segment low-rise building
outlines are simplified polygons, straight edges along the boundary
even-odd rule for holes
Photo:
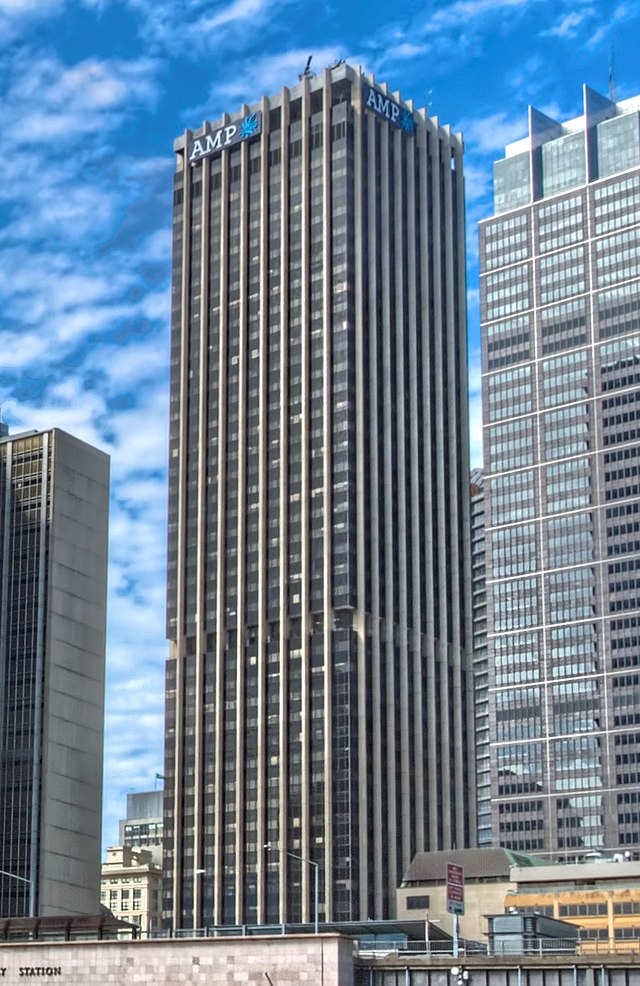
[[[161,898],[162,868],[153,861],[151,850],[135,850],[127,846],[118,846],[107,848],[107,862],[102,866],[101,883],[101,903],[107,907],[115,917],[137,924],[143,934],[158,930],[161,925]]]
[[[510,888],[505,903],[507,907],[515,907],[521,912],[535,912],[580,925],[582,938],[614,943],[626,940],[640,940],[640,861],[628,859],[622,853],[606,856],[595,856],[586,861],[566,864],[550,864],[532,869],[513,866],[510,877],[516,888]]]
[[[487,931],[487,915],[503,912],[507,894],[518,889],[511,876],[511,868],[517,863],[522,870],[542,864],[546,861],[531,854],[515,852],[500,847],[427,853],[417,853],[405,874],[401,887],[397,890],[397,916],[398,920],[421,917],[440,922],[446,930],[451,930],[453,916],[447,913],[446,880],[448,862],[463,867],[465,913],[459,918],[459,932],[462,937],[481,941],[485,939]]]
[[[446,878],[447,862],[462,866],[464,874],[464,914],[460,918],[460,935],[464,938],[485,942],[488,930],[488,915],[505,913],[536,914],[568,922],[579,927],[581,941],[614,946],[626,941],[640,942],[640,860],[630,859],[624,852],[606,855],[597,853],[571,863],[557,863],[536,855],[495,848],[416,854],[397,893],[397,920],[423,917],[440,923],[446,931],[452,928],[452,916],[447,913]]]

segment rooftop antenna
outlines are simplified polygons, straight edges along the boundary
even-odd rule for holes
[[[303,71],[298,77],[300,81],[304,78],[309,78],[313,76],[313,72],[312,72],[310,67],[313,55],[309,55],[307,62]]]
[[[609,61],[608,70],[609,92],[609,98],[612,103],[615,103],[615,76],[614,53],[613,43],[609,48]]]

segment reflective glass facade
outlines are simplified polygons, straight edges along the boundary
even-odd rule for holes
[[[193,141],[217,132],[224,121],[178,140],[175,183],[169,556],[165,853],[166,872],[165,919],[177,927],[314,919],[314,873],[318,872],[320,920],[391,915],[397,883],[416,850],[466,844],[471,826],[465,776],[469,629],[470,625],[462,154],[461,141],[378,86],[375,109],[365,106],[365,78],[344,64],[250,107],[259,126],[253,137],[191,164]],[[394,107],[405,114],[403,127],[393,125]]]
[[[635,407],[640,398],[640,157],[638,141],[639,100],[614,105],[586,89],[584,116],[557,131],[547,121],[512,149],[517,158],[528,155],[533,176],[526,205],[506,210],[496,202],[496,215],[481,224],[483,352],[483,399],[492,736],[494,840],[507,848],[579,854],[597,848],[637,847],[640,840],[636,793],[640,755],[640,587],[639,484],[636,469],[640,446]]]
[[[471,551],[474,701],[477,802],[476,807],[477,833],[477,846],[483,847],[492,845],[491,797],[491,763],[489,701],[489,680],[487,654],[487,612],[484,478],[482,470],[476,469],[471,471]]]

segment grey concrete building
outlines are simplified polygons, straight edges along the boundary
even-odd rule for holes
[[[119,821],[119,844],[126,847],[147,849],[151,851],[154,862],[162,866],[163,828],[163,801],[164,795],[162,790],[155,790],[146,792],[135,792],[127,794],[127,801],[126,818]]]
[[[0,907],[3,915],[97,914],[99,900],[103,730],[109,457],[58,429],[0,437],[0,870]]]
[[[494,839],[505,847],[582,855],[587,850],[639,847],[640,677],[640,431],[637,426],[640,388],[640,98],[614,103],[584,87],[583,115],[561,124],[530,109],[528,137],[508,147],[494,174],[494,216],[481,224],[481,286],[483,333],[487,569],[490,598],[488,627],[494,736]]]
[[[167,873],[166,920],[175,927],[388,916],[394,911],[396,886],[416,850],[467,845],[475,829],[469,795],[473,772],[471,717],[469,526],[464,218],[461,138],[395,93],[342,63],[180,137],[175,145],[169,548],[165,859]]]

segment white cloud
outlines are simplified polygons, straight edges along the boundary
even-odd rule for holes
[[[462,25],[467,26],[475,20],[489,14],[499,13],[516,8],[523,8],[538,0],[457,0],[447,6],[440,6],[427,20],[424,26],[430,30]]]
[[[11,152],[0,157],[0,303],[4,316],[0,334],[0,397],[11,431],[59,427],[111,454],[112,492],[109,571],[107,728],[105,750],[105,834],[112,843],[127,788],[153,786],[154,772],[162,770],[162,708],[163,702],[166,488],[168,391],[168,351],[171,157],[169,136],[166,158],[113,149],[121,126],[135,114],[153,107],[157,94],[157,64],[145,57],[130,61],[90,57],[74,64],[50,54],[17,48],[0,69],[5,98],[0,103],[0,130]]]
[[[588,47],[592,49],[598,47],[617,25],[633,19],[637,19],[640,15],[640,5],[637,3],[621,3],[616,6],[609,20],[601,23],[588,42]]]
[[[57,4],[58,0],[49,0],[49,4],[44,0],[0,0],[0,13],[15,15],[20,15],[31,12],[36,12],[40,10],[44,7],[51,7]]]
[[[404,41],[399,44],[388,49],[386,53],[386,58],[391,61],[397,60],[402,61],[417,57],[425,54],[429,49],[427,44],[417,44]]]
[[[214,118],[220,114],[221,110],[231,102],[254,101],[257,94],[276,92],[286,85],[294,85],[298,80],[298,76],[304,69],[310,54],[312,58],[311,69],[317,68],[319,71],[339,58],[343,57],[341,50],[337,48],[293,49],[275,54],[236,63],[234,74],[217,83],[213,86],[207,103],[187,109],[182,116],[192,124],[194,119],[207,118]]]
[[[0,48],[8,47],[24,26],[31,21],[48,17],[53,13],[61,9],[64,4],[65,0],[0,0]]]
[[[235,0],[230,4],[213,15],[205,15],[197,21],[197,30],[210,32],[217,30],[222,26],[247,20],[253,20],[269,6],[272,6],[271,0]]]
[[[154,48],[194,59],[200,56],[203,50],[224,50],[228,54],[232,48],[247,49],[247,25],[250,24],[250,37],[254,43],[258,29],[266,33],[272,25],[278,25],[278,15],[288,6],[303,6],[300,0],[233,0],[225,5],[217,4],[217,9],[212,13],[210,9],[202,10],[202,3],[185,0],[179,4],[172,0],[125,0],[128,6],[135,11],[138,17],[142,35]],[[261,40],[264,47],[264,36]]]
[[[462,131],[466,143],[481,153],[492,154],[497,152],[502,153],[506,145],[526,135],[528,126],[526,116],[524,112],[513,118],[508,117],[506,112],[501,111],[482,118],[470,119],[464,119],[457,124],[455,129]]]
[[[579,26],[584,23],[586,16],[586,12],[581,12],[571,11],[545,33],[549,35],[565,39],[572,39],[576,37]]]
[[[139,106],[152,106],[159,92],[155,78],[158,67],[156,62],[146,57],[131,61],[116,59],[87,59],[75,65],[67,66],[52,54],[36,53],[23,49],[11,59],[6,67],[11,81],[5,99],[0,107],[0,125],[5,139],[15,146],[51,143],[79,144],[86,134],[103,134],[121,122],[123,115],[130,114]]]

